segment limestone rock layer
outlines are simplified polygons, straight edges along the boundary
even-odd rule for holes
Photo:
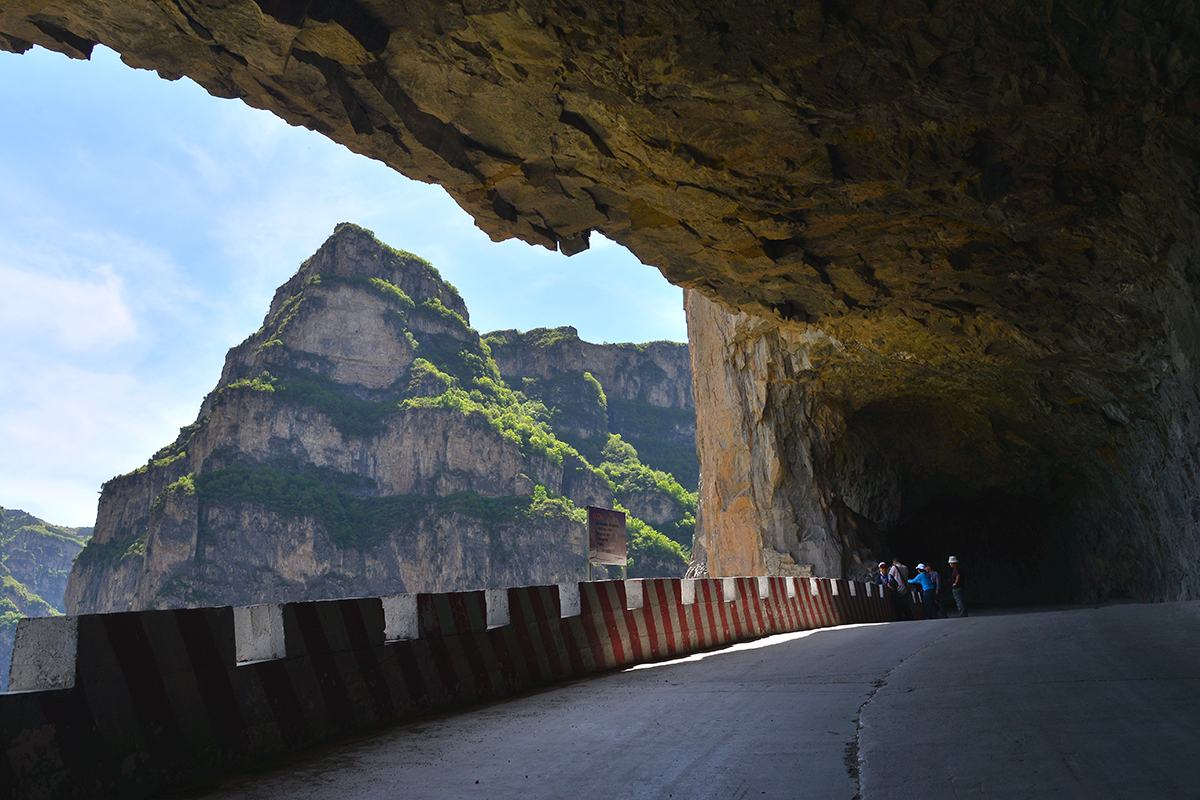
[[[515,237],[572,253],[599,230],[717,308],[710,315],[693,302],[693,336],[711,345],[699,429],[712,414],[746,434],[704,467],[709,570],[813,569],[832,574],[893,551],[914,562],[964,552],[985,582],[1024,598],[1191,598],[1199,595],[1196,470],[1200,192],[1200,24],[1193,0],[998,0],[574,3],[555,1],[384,2],[23,0],[0,8],[0,46],[20,52],[34,43],[82,57],[98,42],[168,78],[188,75],[217,96],[235,97],[317,130],[416,179],[440,183],[496,239]]]

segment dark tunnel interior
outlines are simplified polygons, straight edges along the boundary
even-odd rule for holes
[[[945,579],[949,576],[948,556],[957,555],[964,578],[964,593],[967,603],[1005,606],[1073,603],[1080,599],[1078,557],[1069,534],[1072,524],[1060,505],[1048,496],[1019,495],[999,487],[989,487],[973,495],[938,498],[906,513],[883,533],[886,549],[911,567],[920,562],[932,563]]]

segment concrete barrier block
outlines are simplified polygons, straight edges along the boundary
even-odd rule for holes
[[[818,582],[816,578],[809,578],[808,580],[810,591],[811,596],[815,597],[819,596],[819,587]]]
[[[576,617],[580,616],[582,607],[581,603],[579,583],[557,584],[560,609],[560,618]]]
[[[392,641],[413,640],[419,638],[417,599],[416,594],[399,594],[380,597],[384,614],[385,641]]]
[[[418,630],[421,639],[468,635],[485,632],[487,628],[486,606],[484,590],[441,593],[417,593]]]
[[[849,594],[852,598],[857,596],[856,587],[856,582],[852,581],[848,581],[849,590]]]
[[[75,686],[78,631],[78,618],[74,616],[23,618],[18,621],[10,668],[8,691],[12,692],[69,689]]]
[[[693,605],[696,601],[696,595],[697,579],[684,579],[680,581],[681,595],[681,603],[684,605]]]
[[[737,578],[721,578],[721,584],[723,601],[731,603],[736,602],[738,597],[737,588]]]
[[[839,596],[838,580],[829,580],[830,590],[831,596]]]
[[[793,599],[797,597],[797,586],[798,578],[790,577],[785,579],[786,593],[787,599]]]
[[[282,604],[282,615],[287,659],[310,654],[348,651],[366,643],[377,645],[384,643],[384,622],[380,597],[296,602]]]
[[[495,628],[507,626],[510,622],[510,614],[508,589],[487,589],[485,593],[486,625],[489,630]]]
[[[283,658],[287,655],[283,619],[283,607],[279,604],[263,604],[244,607],[235,607],[234,612],[236,657],[239,664]]]
[[[633,610],[642,608],[644,604],[644,597],[643,584],[641,579],[630,579],[624,581],[626,600],[626,610]]]
[[[759,599],[767,599],[770,595],[770,578],[766,577],[756,577]]]

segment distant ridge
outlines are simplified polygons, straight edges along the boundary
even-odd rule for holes
[[[92,527],[71,528],[52,524],[21,510],[0,507],[0,691],[7,687],[14,632],[20,618],[58,615],[64,612],[64,592],[73,559],[83,548],[92,533]]]

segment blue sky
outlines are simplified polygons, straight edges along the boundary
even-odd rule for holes
[[[686,341],[681,292],[617,245],[593,235],[591,251],[569,258],[518,242],[492,243],[440,188],[413,182],[320,136],[235,101],[213,98],[187,79],[167,83],[152,72],[129,69],[109,49],[97,48],[90,61],[75,61],[37,47],[23,55],[0,53],[0,376],[0,506],[25,510],[58,525],[93,525],[100,484],[138,466],[194,419],[203,395],[216,384],[226,351],[259,327],[273,293],[343,220],[371,228],[382,241],[429,259],[463,296],[477,331],[574,325],[585,340],[596,342]]]

